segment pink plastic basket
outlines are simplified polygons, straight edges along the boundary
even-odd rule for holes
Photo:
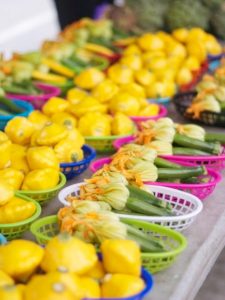
[[[156,116],[130,116],[130,117],[134,123],[135,122],[138,125],[142,122],[150,120],[156,120],[158,119],[166,116],[168,112],[165,106],[163,105],[158,105],[160,106],[160,110],[158,115]]]
[[[60,88],[54,86],[41,83],[35,83],[36,87],[43,91],[43,94],[39,95],[29,95],[17,94],[7,93],[7,97],[11,99],[17,99],[26,101],[30,103],[37,109],[41,109],[42,107],[49,98],[59,96],[61,92]]]
[[[200,199],[203,200],[211,194],[216,186],[221,180],[222,178],[220,174],[215,171],[211,169],[207,169],[208,173],[207,175],[202,175],[198,177],[201,178],[208,178],[208,183],[192,184],[177,183],[159,182],[145,182],[145,184],[153,185],[162,186],[168,187],[184,191],[192,194],[196,196]],[[90,168],[93,173],[95,172],[104,166],[104,164],[108,164],[113,160],[109,157],[105,157],[107,158],[102,158],[95,161],[90,165]],[[185,166],[193,166],[193,164],[181,162],[177,162],[175,159],[171,159],[171,161],[178,163]]]
[[[203,165],[209,168],[214,170],[219,171],[223,170],[225,167],[225,146],[224,144],[222,153],[219,155],[199,156],[169,155],[163,155],[160,157],[165,158],[171,160],[175,160],[180,163],[185,162],[196,165]],[[131,143],[134,141],[134,136],[128,136],[126,137],[120,138],[114,141],[113,144],[114,148],[117,150],[121,147],[126,144]]]

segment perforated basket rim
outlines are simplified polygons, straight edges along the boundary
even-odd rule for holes
[[[183,215],[177,216],[161,216],[163,217],[155,216],[139,216],[116,214],[119,216],[124,219],[125,218],[140,220],[142,221],[155,222],[184,221],[182,220],[190,219],[196,216],[202,211],[203,207],[201,200],[197,197],[189,193],[175,189],[174,189],[167,187],[162,186],[152,185],[145,184],[145,187],[149,189],[150,191],[155,192],[160,192],[165,194],[169,194],[173,197],[177,197],[182,198],[189,201],[197,206],[195,210],[189,213]],[[80,186],[85,184],[85,182],[81,182],[81,183],[74,184],[62,189],[58,195],[58,200],[65,206],[70,206],[70,204],[66,199],[67,196],[74,192],[78,191]]]
[[[6,224],[0,224],[0,229],[7,228],[13,228],[23,226],[28,224],[32,222],[37,219],[40,215],[42,211],[41,206],[38,202],[33,199],[21,194],[17,192],[15,192],[15,196],[24,200],[29,201],[35,204],[36,208],[36,212],[30,217],[22,221],[14,223]]]
[[[186,248],[187,244],[187,239],[180,233],[167,227],[143,221],[127,219],[123,219],[123,223],[124,222],[130,225],[135,224],[133,225],[148,227],[149,229],[150,230],[158,233],[163,234],[179,242],[179,246],[172,250],[164,252],[158,253],[141,253],[142,257],[150,258],[161,258],[171,256],[176,256],[180,253]],[[40,239],[43,239],[47,241],[51,239],[51,237],[47,237],[43,234],[42,233],[37,231],[38,227],[39,229],[41,225],[44,221],[44,225],[49,224],[48,222],[53,223],[57,221],[57,215],[54,215],[50,216],[41,218],[36,221],[31,225],[30,229],[33,235],[34,235]]]
[[[60,179],[58,185],[53,188],[49,189],[41,190],[17,190],[18,194],[27,196],[31,195],[44,194],[54,192],[62,188],[66,183],[66,176],[61,172],[59,172]]]

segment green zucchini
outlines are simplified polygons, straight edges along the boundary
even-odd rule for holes
[[[138,200],[143,201],[152,205],[154,205],[158,207],[161,207],[171,209],[171,207],[169,203],[163,200],[159,199],[152,194],[144,190],[134,186],[130,185],[127,186],[130,194],[129,195],[131,198],[138,199]]]
[[[126,207],[127,208],[131,210],[133,212],[135,212],[147,215],[148,216],[169,216],[173,215],[171,211],[171,210],[162,207],[158,207],[148,203],[139,199],[129,197],[127,200]]]
[[[174,155],[178,155],[195,156],[201,156],[199,155],[206,156],[211,155],[211,153],[195,149],[182,147],[173,147],[173,153]]]
[[[68,58],[63,58],[65,59],[61,59],[63,60],[61,61],[63,65],[67,67],[73,71],[77,74],[78,74],[83,71],[86,66],[85,67],[80,65],[80,64],[73,60]]]
[[[21,87],[14,85],[4,85],[2,86],[4,90],[4,91],[8,93],[19,94],[29,95],[31,94],[29,90],[27,88]]]
[[[206,142],[193,138],[187,137],[187,136],[176,133],[174,137],[174,144],[185,147],[189,148],[193,148],[194,147],[195,149],[207,152],[214,154],[219,154],[221,151],[221,147],[220,143],[215,142],[215,143]]]
[[[21,113],[25,110],[23,109],[17,105],[11,100],[8,99],[4,97],[0,97],[0,105],[1,105],[6,109],[3,109],[7,112],[5,113],[17,114]]]
[[[2,109],[0,109],[0,116],[10,116],[11,114],[6,111]]]
[[[160,168],[158,170],[158,181],[165,179],[167,180],[170,179],[181,179],[198,176],[206,173],[206,171],[205,167],[201,166],[197,166],[199,167],[183,167],[183,169],[178,170],[174,169]]]
[[[206,141],[211,142],[219,142],[224,145],[225,143],[225,134],[223,133],[206,133],[205,138]]]
[[[176,163],[172,162],[169,161],[169,160],[158,157],[157,156],[154,162],[154,164],[158,167],[168,168],[181,169],[182,167],[182,166]]]
[[[125,223],[127,228],[127,237],[132,240],[133,240],[138,243],[142,251],[145,252],[155,253],[160,252],[165,252],[166,250],[165,246],[164,246],[163,242],[156,238],[152,236],[150,235],[152,234],[146,234],[142,232],[134,227]]]

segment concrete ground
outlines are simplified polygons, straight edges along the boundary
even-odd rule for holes
[[[219,257],[210,273],[206,279],[202,287],[196,297],[195,300],[225,300],[225,249],[224,249]]]

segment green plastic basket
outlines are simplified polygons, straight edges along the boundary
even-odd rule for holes
[[[60,180],[58,184],[58,185],[51,189],[42,190],[38,191],[22,190],[18,191],[18,194],[23,195],[24,195],[37,201],[43,206],[44,205],[51,201],[58,193],[63,187],[66,183],[66,178],[64,174],[60,172]]]
[[[153,224],[146,222],[127,219],[123,219],[123,223],[124,222],[135,227],[142,231],[155,236],[158,239],[162,240],[166,247],[168,252],[154,253],[142,253],[142,265],[153,274],[167,268],[173,263],[178,255],[186,248],[187,244],[186,238],[180,233],[165,227],[159,225]],[[53,237],[59,233],[59,227],[57,221],[57,216],[49,216],[40,219],[35,222],[31,225],[31,231],[39,244],[44,245]]]
[[[85,140],[86,144],[87,144],[93,148],[99,153],[110,153],[115,152],[115,148],[113,146],[113,142],[118,139],[123,137],[125,136],[117,135],[114,135],[110,136],[93,137],[91,136],[85,137]]]
[[[20,238],[23,233],[28,230],[29,230],[31,224],[40,216],[41,212],[41,208],[40,204],[36,201],[30,198],[25,196],[18,193],[15,193],[15,197],[16,196],[27,201],[33,202],[36,206],[36,212],[31,217],[27,219],[16,223],[4,224],[0,224],[0,233],[5,236],[6,239],[9,240]]]

